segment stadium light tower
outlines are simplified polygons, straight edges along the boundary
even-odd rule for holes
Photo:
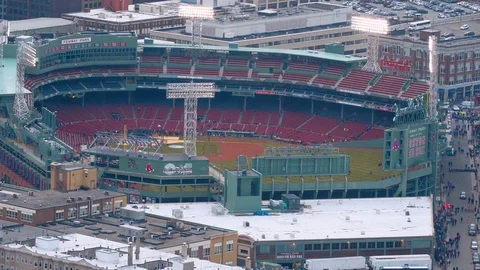
[[[191,46],[201,46],[202,28],[203,21],[213,19],[214,17],[214,12],[212,7],[196,5],[191,5],[183,4],[179,6],[179,10],[178,14],[179,16],[190,20],[191,26]]]
[[[436,88],[438,77],[438,69],[437,46],[437,38],[434,36],[430,36],[428,45],[429,47],[429,67],[430,77],[429,81],[428,102],[429,116],[431,120],[437,121],[437,113],[438,97],[438,93]]]
[[[214,83],[194,83],[192,82],[188,83],[167,83],[167,99],[184,99],[184,152],[187,157],[195,157],[197,154],[196,148],[197,126],[197,107],[199,98],[213,98],[218,90],[216,88]]]
[[[382,73],[382,70],[379,64],[378,45],[379,36],[387,34],[389,30],[389,25],[388,20],[380,18],[359,16],[357,15],[352,15],[351,22],[351,29],[367,33],[369,34],[368,38],[367,49],[367,62],[362,70],[378,73]]]
[[[9,22],[6,20],[0,20],[0,67],[3,67],[3,48],[4,44],[6,44],[8,40],[8,36],[10,35],[10,22]]]
[[[23,42],[18,44],[17,55],[17,72],[16,77],[17,80],[15,92],[14,107],[14,112],[17,118],[23,123],[28,121],[30,117],[30,109],[27,103],[26,97],[27,93],[24,87],[24,80],[25,68],[29,66],[35,66],[37,61],[36,50],[31,46]]]

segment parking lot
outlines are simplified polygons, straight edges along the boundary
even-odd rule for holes
[[[401,23],[407,23],[416,20],[431,20],[434,29],[440,30],[444,35],[441,40],[453,40],[457,38],[464,38],[467,32],[474,32],[467,35],[480,35],[480,4],[465,2],[456,2],[453,0],[425,0],[412,0],[407,2],[384,0],[373,0],[373,2],[369,2],[357,0],[341,2],[345,6],[350,6],[355,12],[384,17],[390,20],[392,24]],[[464,24],[468,24],[468,29],[460,29]],[[475,20],[470,19],[477,14],[479,19]],[[443,23],[452,20],[456,21],[451,23]]]

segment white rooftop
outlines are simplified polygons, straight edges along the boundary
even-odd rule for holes
[[[130,5],[128,11],[122,11],[114,12],[109,10],[103,9],[92,9],[88,12],[78,12],[65,14],[65,15],[73,18],[77,17],[78,18],[88,19],[100,21],[111,22],[123,23],[128,22],[135,22],[147,20],[152,20],[161,18],[176,17],[178,16],[178,11],[179,1],[163,1],[165,2],[151,3],[148,4],[153,7],[158,6],[158,8],[156,9],[155,8],[149,9],[153,12],[143,12],[145,11],[135,12],[134,9],[134,5]],[[158,9],[158,13],[154,11]]]
[[[71,25],[74,24],[72,21],[60,18],[50,18],[44,17],[42,18],[37,18],[20,20],[16,20],[10,21],[10,32],[13,32],[29,30],[47,28],[65,26]]]
[[[117,250],[128,254],[128,243],[121,243],[84,235],[80,234],[69,234],[61,237],[60,241],[52,237],[41,237],[37,238],[37,245],[32,247],[18,244],[8,244],[7,247],[14,248],[25,248],[33,252],[47,256],[55,257],[70,261],[80,261],[88,264],[106,269],[121,269],[125,270],[136,269],[143,269],[136,267],[128,266],[128,255],[120,256],[114,263],[110,260],[94,259],[87,259],[73,256],[66,253],[69,251],[81,251],[85,249],[99,248],[102,247],[108,250]],[[138,260],[133,255],[133,265],[143,264],[146,262],[151,262],[160,260],[182,260],[179,255],[141,247],[140,250],[140,256]],[[222,270],[239,270],[234,267],[212,263],[208,261],[187,258],[186,260],[193,260],[195,264],[195,269],[198,270],[214,268],[218,268]]]
[[[434,235],[432,201],[431,197],[413,197],[411,198],[390,198],[356,199],[307,200],[302,202],[305,206],[303,212],[295,213],[278,213],[267,216],[241,215],[215,215],[212,211],[212,206],[219,205],[215,203],[169,204],[149,204],[146,213],[172,218],[172,209],[180,209],[184,212],[182,220],[202,224],[208,226],[222,228],[236,231],[242,235],[247,235],[258,241],[268,241],[298,239],[306,240],[321,239],[362,239],[400,237],[430,237]],[[244,226],[246,222],[250,223],[248,227]],[[405,215],[407,210],[410,216]]]

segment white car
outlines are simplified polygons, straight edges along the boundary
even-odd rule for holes
[[[460,197],[460,199],[465,200],[466,200],[467,197],[466,192],[461,192]]]
[[[461,26],[460,29],[463,30],[468,30],[469,29],[469,25],[467,24],[465,24]]]
[[[477,250],[478,249],[478,245],[477,241],[473,241],[472,239],[471,244],[471,249],[473,250]]]

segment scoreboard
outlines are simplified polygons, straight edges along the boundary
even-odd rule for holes
[[[427,143],[428,129],[428,125],[421,125],[419,126],[417,125],[408,129],[407,142],[406,148],[407,152],[407,166],[414,165],[420,161],[426,160],[427,150]]]
[[[407,167],[416,165],[425,162],[429,159],[430,139],[431,123],[422,123],[420,124],[416,124],[389,129],[385,131],[384,152],[384,160],[383,162],[385,170],[401,170]]]

